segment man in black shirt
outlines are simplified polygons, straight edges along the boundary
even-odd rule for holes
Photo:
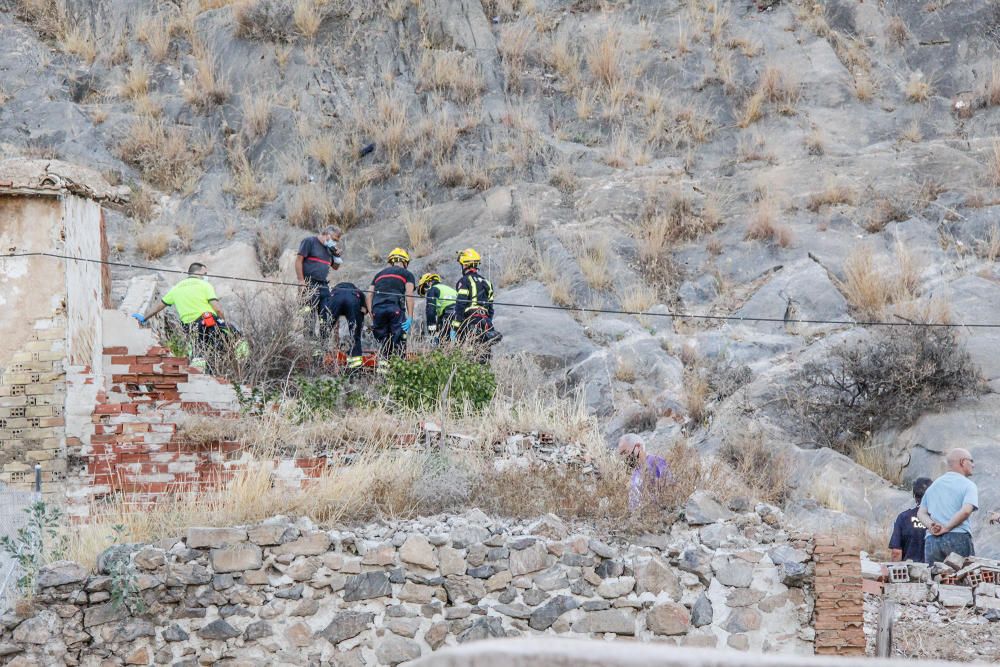
[[[925,527],[918,518],[917,514],[923,495],[932,482],[930,478],[919,478],[914,481],[912,489],[916,506],[901,513],[896,518],[889,546],[892,560],[896,562],[904,560],[915,562],[923,562],[924,558],[925,534]]]
[[[331,226],[326,228],[318,235],[305,238],[300,245],[295,264],[298,281],[307,291],[312,309],[320,321],[320,335],[324,340],[331,330],[333,323],[330,307],[331,294],[329,289],[328,278],[330,269],[337,270],[342,262],[339,242],[342,234],[339,228]]]
[[[388,266],[376,274],[366,295],[366,304],[373,321],[372,334],[381,345],[384,356],[402,355],[405,351],[405,339],[411,325],[414,311],[414,295],[415,277],[407,269],[410,259],[407,251],[401,248],[394,248],[387,257]]]
[[[366,311],[365,300],[361,291],[352,283],[339,283],[331,290],[330,311],[332,325],[335,336],[339,331],[339,318],[343,317],[347,320],[353,340],[353,344],[347,360],[348,369],[360,368],[363,364],[361,339],[364,323],[364,315]]]

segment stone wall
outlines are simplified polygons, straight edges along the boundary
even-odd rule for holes
[[[319,530],[309,520],[274,519],[245,528],[191,528],[183,538],[142,546],[113,548],[101,557],[101,574],[93,575],[74,563],[57,562],[42,573],[34,610],[21,617],[11,612],[2,618],[1,653],[23,666],[66,660],[68,664],[206,664],[227,659],[242,665],[298,664],[393,665],[427,655],[438,648],[486,638],[541,635],[668,642],[675,645],[789,653],[813,653],[812,543],[782,530],[774,508],[761,507],[700,528],[677,523],[667,534],[623,542],[570,528],[551,515],[534,522],[494,521],[475,509],[463,515],[367,526],[352,530]],[[139,592],[135,606],[114,605],[115,592],[129,578]],[[128,558],[130,577],[109,576],[120,558]]]

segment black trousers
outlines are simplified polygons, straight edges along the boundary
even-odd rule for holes
[[[373,305],[372,313],[373,325],[372,332],[374,337],[381,344],[383,355],[388,356],[400,356],[405,352],[406,340],[405,333],[402,329],[402,325],[406,319],[402,307],[396,304],[387,303]]]
[[[491,318],[486,313],[474,313],[461,322],[458,328],[457,337],[462,343],[471,343],[476,346],[477,357],[480,363],[488,363],[492,355],[492,346],[502,341],[502,335],[495,329]]]
[[[350,356],[355,357],[362,355],[362,345],[361,341],[364,323],[364,314],[355,290],[340,290],[334,289],[328,305],[333,328],[337,326],[338,320],[342,316],[347,319],[353,340]]]
[[[319,320],[319,334],[321,339],[326,339],[332,330],[334,320],[331,311],[331,291],[328,284],[311,280],[307,280],[307,288],[309,292],[310,305],[314,313]],[[310,333],[313,329],[311,323],[308,329]]]

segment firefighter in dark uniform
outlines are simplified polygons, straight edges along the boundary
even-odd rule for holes
[[[469,248],[458,253],[458,261],[462,268],[463,274],[456,285],[456,307],[455,318],[452,324],[459,340],[477,345],[480,363],[489,363],[492,346],[500,342],[503,336],[493,327],[494,305],[494,294],[491,282],[479,273],[481,257],[476,250]]]
[[[353,338],[353,343],[347,361],[347,367],[351,369],[360,368],[363,362],[361,337],[363,332],[366,303],[363,293],[352,283],[343,282],[336,285],[331,289],[330,306],[331,323],[334,334],[339,345],[339,318],[344,317],[348,322],[350,333]]]
[[[332,328],[333,321],[330,311],[330,300],[331,296],[328,280],[330,270],[338,270],[342,261],[339,245],[341,232],[339,228],[331,226],[326,228],[318,235],[308,237],[301,242],[295,261],[296,274],[299,282],[307,291],[312,309],[319,320],[320,339],[325,340]]]
[[[414,295],[415,279],[413,275],[407,268],[410,258],[406,250],[396,247],[387,257],[388,266],[376,274],[366,294],[366,307],[373,321],[372,334],[380,344],[383,357],[402,356],[405,351],[406,335],[412,323],[415,299]]]

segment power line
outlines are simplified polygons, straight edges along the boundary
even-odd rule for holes
[[[650,312],[554,305],[534,304],[494,301],[492,305],[514,308],[567,311],[596,314],[620,315],[642,317],[664,317],[715,321],[772,323],[777,324],[804,324],[821,325],[906,327],[913,326],[943,328],[1000,328],[1000,323],[970,323],[916,322],[902,318],[898,321],[864,321],[821,319],[786,319],[781,317],[699,314],[692,314],[672,312]],[[0,254],[0,259],[39,257],[51,258],[155,272],[188,275],[187,271],[130,263],[79,257],[44,252]],[[206,273],[204,277],[241,282],[300,288],[300,283]],[[389,294],[399,297],[399,293],[374,291],[374,294]],[[413,298],[425,300],[427,297],[414,294]],[[364,288],[357,288],[363,291],[370,291]],[[339,288],[331,287],[331,291]]]

